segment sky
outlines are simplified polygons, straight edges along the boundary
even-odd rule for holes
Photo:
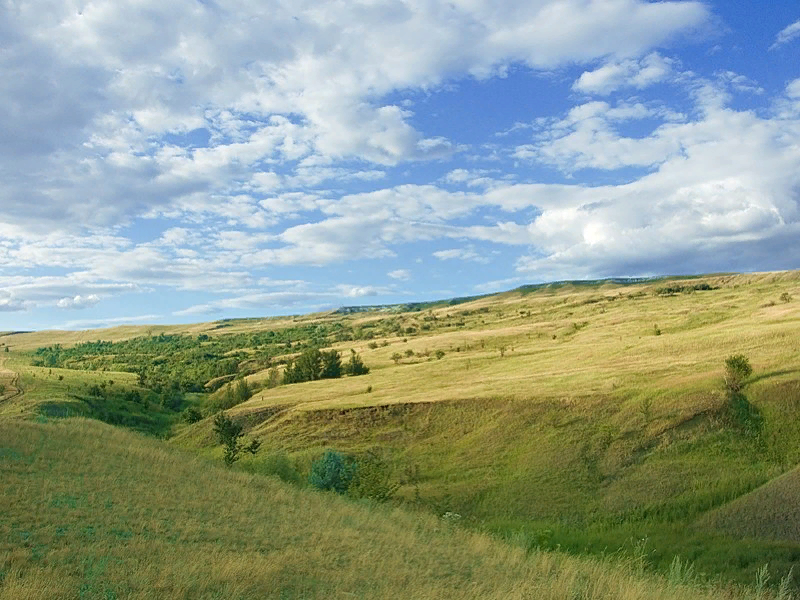
[[[351,305],[421,301],[506,290],[528,283],[570,279],[800,269],[800,5],[797,1],[489,0],[286,1],[280,0],[0,0],[0,330],[70,329],[132,324],[186,323],[231,318],[304,313]]]

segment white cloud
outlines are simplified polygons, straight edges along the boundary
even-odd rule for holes
[[[386,273],[390,278],[402,281],[407,281],[411,279],[411,272],[407,269],[397,269]]]
[[[505,73],[512,64],[540,70],[610,56],[638,55],[708,21],[710,12],[703,2],[647,2],[640,0],[610,0],[602,3],[540,1],[523,5],[512,0],[456,2],[446,6],[421,2],[395,3],[296,4],[240,2],[234,10],[188,0],[167,3],[145,0],[135,5],[104,0],[76,8],[69,4],[32,5],[8,13],[2,30],[5,46],[0,68],[5,84],[0,91],[0,174],[4,182],[0,197],[6,221],[29,229],[56,228],[79,230],[86,226],[117,226],[143,215],[173,214],[175,210],[207,215],[228,205],[229,219],[256,228],[274,223],[241,193],[244,188],[266,194],[291,185],[313,185],[328,179],[380,178],[382,169],[330,165],[306,169],[294,163],[314,156],[335,160],[355,159],[378,165],[445,157],[460,149],[450,140],[415,129],[408,103],[383,99],[394,91],[431,90],[464,77],[485,78]]]
[[[627,87],[642,89],[654,84],[665,80],[672,74],[674,61],[654,52],[641,59],[611,60],[595,70],[584,72],[572,86],[573,90],[588,94],[607,95],[620,88]]]
[[[777,34],[776,39],[770,49],[773,50],[782,45],[791,42],[800,36],[800,20],[798,20],[786,27]]]
[[[433,252],[433,256],[440,260],[451,260],[455,259],[483,263],[488,263],[489,259],[476,251],[473,247],[467,248],[456,248]]]
[[[73,297],[69,297],[61,298],[56,304],[59,308],[74,309],[83,309],[94,306],[100,302],[100,297],[95,294],[91,294],[87,296],[77,295]]]
[[[391,293],[391,288],[373,286],[369,285],[365,286],[359,285],[339,284],[341,285],[336,286],[335,291],[338,295],[350,298],[358,298],[370,296],[376,296],[384,294]]]

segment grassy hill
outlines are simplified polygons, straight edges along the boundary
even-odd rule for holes
[[[0,419],[84,415],[166,438],[180,451],[221,464],[222,450],[212,432],[213,408],[227,391],[201,392],[209,381],[246,380],[256,394],[226,412],[263,445],[258,456],[242,458],[235,469],[253,474],[277,474],[290,481],[305,482],[312,461],[330,447],[355,457],[380,456],[387,478],[399,487],[393,504],[431,515],[459,513],[461,525],[527,549],[554,549],[598,557],[638,552],[648,567],[669,575],[676,554],[707,578],[750,583],[765,562],[779,579],[800,561],[800,539],[770,534],[787,513],[763,508],[799,502],[797,486],[778,484],[800,461],[800,272],[723,275],[635,282],[571,282],[531,287],[457,303],[431,303],[407,313],[387,310],[215,322],[190,326],[123,328],[99,331],[18,333],[0,338],[12,351],[2,354],[24,396],[9,391],[0,403]],[[370,368],[369,375],[274,386],[285,362],[314,347],[357,351]],[[732,409],[722,388],[724,358],[741,353],[749,357],[755,371],[745,387],[747,415]],[[187,406],[209,416],[191,425],[181,419]],[[755,530],[736,529],[733,523],[760,523]],[[231,374],[217,374],[219,364]]]
[[[800,473],[800,466],[749,493],[712,512],[701,521],[711,530],[723,531],[727,534],[749,539],[768,539],[793,543],[800,543]]]
[[[597,599],[766,598],[728,586],[709,588],[693,583],[691,574],[677,566],[669,579],[641,573],[636,557],[626,563],[572,558],[559,553],[529,552],[465,530],[431,516],[376,505],[359,505],[336,496],[299,490],[273,479],[226,470],[133,433],[93,421],[78,419],[44,422],[0,421],[0,488],[4,504],[0,517],[0,600],[134,598],[138,599],[365,598]]]

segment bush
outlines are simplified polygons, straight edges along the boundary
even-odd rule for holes
[[[350,375],[356,376],[359,375],[364,375],[369,373],[369,369],[363,362],[360,356],[355,351],[351,349],[351,357],[344,367],[344,372]]]
[[[257,439],[252,440],[250,444],[246,446],[239,440],[243,436],[242,429],[242,425],[233,421],[224,412],[220,412],[214,419],[214,432],[219,440],[225,447],[224,455],[223,459],[226,465],[230,467],[233,463],[239,460],[241,452],[245,451],[255,455],[258,451],[261,444]]]
[[[443,350],[439,349],[435,351],[435,355],[438,360],[439,359],[443,358],[445,356],[445,352]]]
[[[195,407],[189,406],[183,413],[183,418],[186,423],[192,424],[197,422],[203,419],[202,413]]]
[[[334,450],[327,450],[323,456],[312,462],[309,484],[320,490],[331,490],[341,494],[346,493],[356,473],[356,463],[352,458]]]
[[[729,394],[734,394],[739,392],[742,388],[747,378],[752,374],[753,370],[747,358],[741,354],[729,356],[725,361],[725,385]]]

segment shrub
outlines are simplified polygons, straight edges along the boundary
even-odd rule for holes
[[[443,350],[439,349],[437,349],[435,353],[437,360],[439,360],[445,356],[445,352]]]
[[[202,413],[195,407],[190,407],[184,410],[183,414],[183,418],[186,423],[192,424],[197,422],[203,419]]]
[[[364,375],[369,373],[369,369],[363,362],[360,356],[355,351],[351,349],[351,354],[350,359],[344,367],[344,372],[350,375],[356,376],[359,375]]]
[[[783,292],[780,297],[780,300],[785,303],[789,303],[792,299],[791,295],[787,292]]]
[[[377,349],[378,347],[378,343],[373,341],[368,344],[368,348],[371,349]]]
[[[277,387],[280,383],[280,373],[276,365],[269,369],[266,387],[270,389]]]
[[[752,374],[753,370],[747,358],[741,354],[729,356],[725,361],[725,384],[727,391],[731,394],[739,392],[743,386],[747,378]]]
[[[405,356],[410,358],[411,357],[414,355],[414,351],[411,349],[406,349],[404,355],[405,353]]]
[[[311,485],[320,490],[331,490],[341,494],[346,493],[356,473],[356,463],[351,457],[334,450],[327,450],[323,455],[312,463],[309,481]]]
[[[332,350],[325,352],[321,352],[322,362],[322,366],[320,378],[324,379],[333,378],[340,378],[342,375],[342,368],[341,359],[338,351],[332,349]]]
[[[393,360],[395,364],[399,364],[400,360],[402,359],[402,355],[400,353],[396,352],[391,355],[391,359]]]
[[[252,440],[250,444],[246,446],[239,440],[243,436],[242,429],[242,425],[233,421],[224,412],[220,412],[214,419],[214,432],[219,440],[225,447],[224,455],[223,459],[226,465],[230,467],[233,463],[239,460],[241,452],[245,451],[255,455],[258,451],[261,444],[257,439]]]

